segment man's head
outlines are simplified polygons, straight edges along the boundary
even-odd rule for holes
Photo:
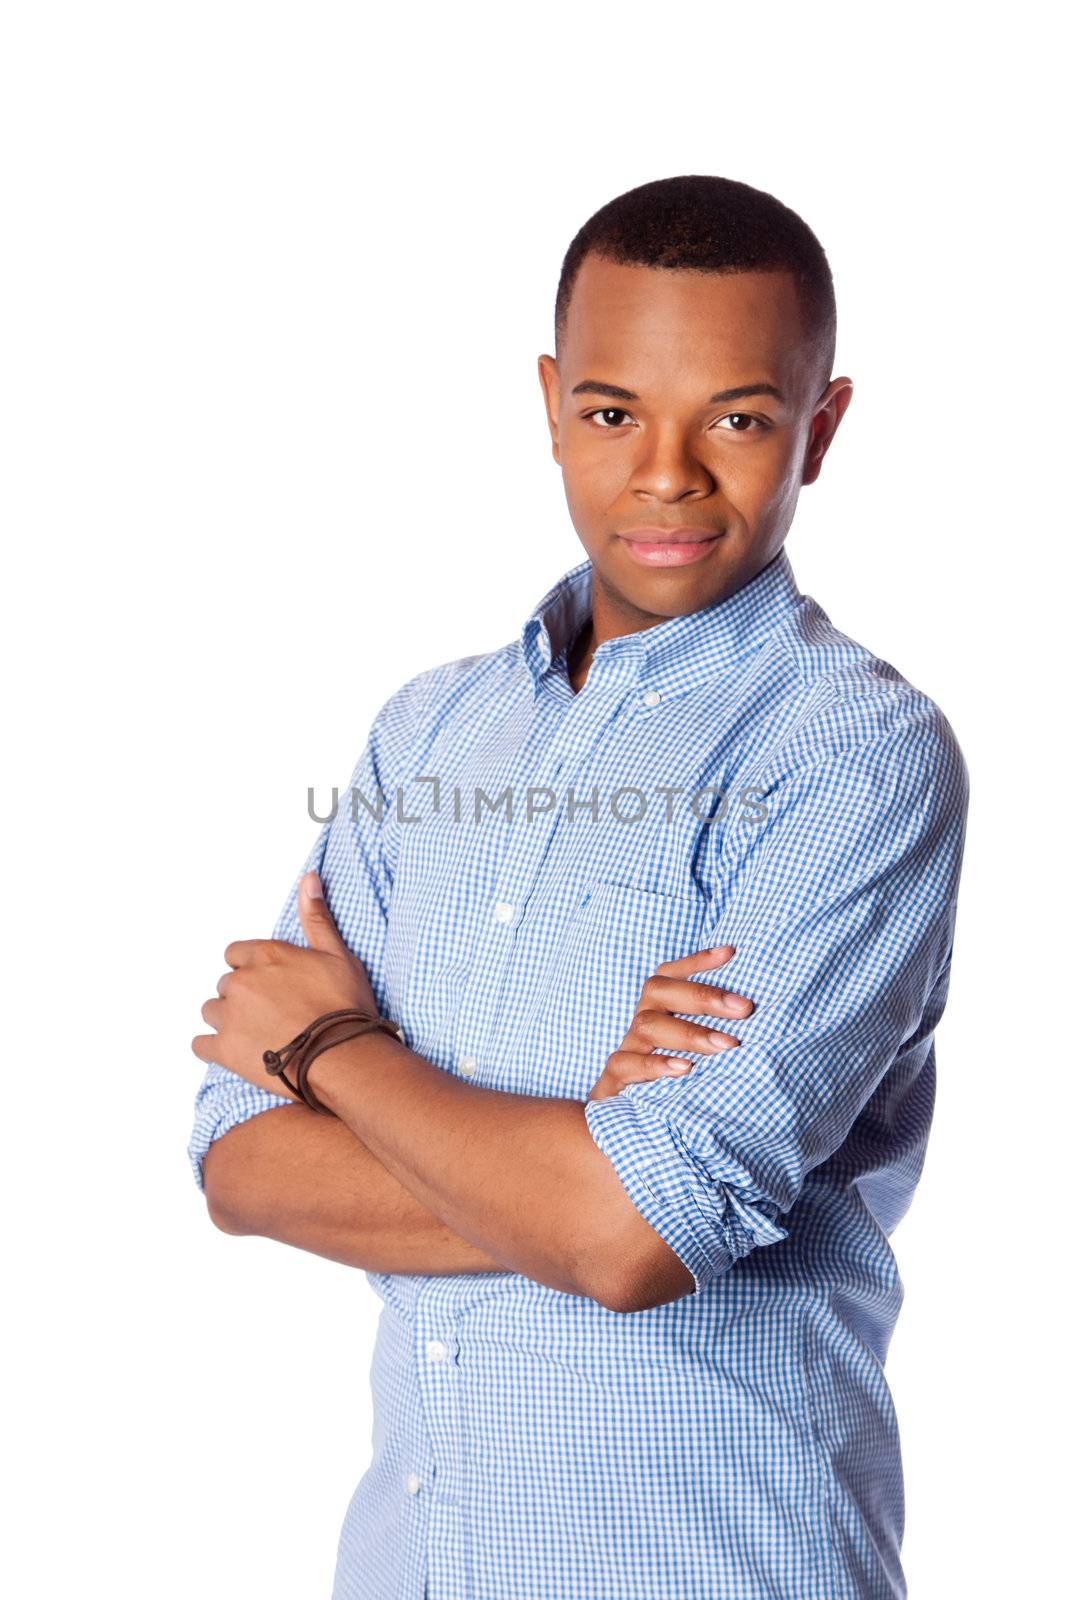
[[[771,195],[727,178],[694,175],[649,182],[608,202],[578,232],[564,259],[556,300],[556,355],[538,357],[555,461],[561,464],[570,516],[594,569],[594,590],[603,638],[690,612],[734,593],[775,556],[785,540],[802,484],[813,482],[853,390],[849,378],[831,379],[837,327],[831,271],[816,237],[798,216]],[[667,530],[690,540],[687,553],[656,544]]]

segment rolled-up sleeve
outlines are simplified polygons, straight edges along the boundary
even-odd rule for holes
[[[387,931],[392,871],[387,835],[402,763],[413,746],[420,699],[428,674],[421,673],[398,689],[379,709],[348,784],[292,884],[271,937],[307,947],[297,910],[300,881],[307,870],[319,871],[326,899],[340,934],[365,967],[379,1008],[384,1002],[380,978]],[[203,1163],[210,1145],[233,1127],[266,1110],[295,1104],[289,1097],[272,1094],[215,1062],[209,1062],[194,1098],[194,1119],[187,1150],[197,1188],[204,1192]]]
[[[723,830],[705,856],[706,919],[701,947],[731,944],[737,952],[723,967],[693,976],[752,998],[755,1012],[739,1022],[689,1016],[738,1037],[740,1048],[706,1055],[674,1050],[694,1063],[686,1076],[628,1084],[612,1097],[587,1101],[584,1112],[593,1139],[613,1164],[633,1204],[688,1268],[698,1294],[750,1251],[786,1238],[789,1214],[807,1174],[837,1152],[886,1073],[912,1051],[925,1051],[945,1003],[968,801],[968,772],[951,728],[931,701],[870,734],[849,736],[844,712],[829,715],[764,773],[762,818]]]

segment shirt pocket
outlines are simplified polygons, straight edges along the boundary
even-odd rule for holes
[[[697,891],[674,895],[616,881],[596,880],[588,884],[547,965],[543,983],[539,985],[531,1027],[523,1051],[525,1092],[585,1099],[603,1071],[608,1055],[618,1048],[631,1023],[644,983],[662,962],[688,955],[701,948],[707,908],[706,898]]]

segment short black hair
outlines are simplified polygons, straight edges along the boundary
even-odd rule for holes
[[[707,271],[711,273],[787,270],[793,273],[815,365],[819,368],[819,391],[831,378],[836,342],[836,305],[831,270],[819,240],[800,216],[771,194],[737,180],[711,175],[683,175],[651,181],[622,193],[594,213],[571,241],[562,265],[555,305],[555,338],[558,358],[578,268],[589,254],[596,254],[618,264]]]

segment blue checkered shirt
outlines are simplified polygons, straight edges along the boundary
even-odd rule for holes
[[[587,1127],[637,1209],[690,1270],[694,1290],[669,1304],[625,1314],[510,1272],[449,1275],[366,1274],[381,1303],[372,1372],[373,1459],[353,1492],[338,1539],[334,1600],[900,1600],[904,1501],[898,1427],[883,1365],[903,1293],[889,1236],[908,1207],[924,1162],[935,1092],[934,1030],[946,1000],[968,792],[967,766],[942,711],[887,663],[843,634],[798,586],[784,550],[730,599],[599,645],[580,693],[568,682],[566,648],[590,610],[591,563],[583,560],[547,592],[508,645],[419,672],[381,706],[346,790],[300,871],[318,867],[338,929],[366,966],[380,1010],[401,1025],[407,1044],[441,1070],[502,1091],[584,1100]],[[660,962],[724,942],[737,948],[727,967],[697,976],[753,998],[751,1017],[716,1025],[741,1040],[732,1052],[694,1054],[688,1076],[629,1084],[609,1099],[586,1099],[630,1023],[643,981]],[[190,1153],[198,1183],[209,1142],[263,1109],[288,1103],[212,1063],[197,1094]],[[273,937],[305,944],[296,911],[297,874]]]

